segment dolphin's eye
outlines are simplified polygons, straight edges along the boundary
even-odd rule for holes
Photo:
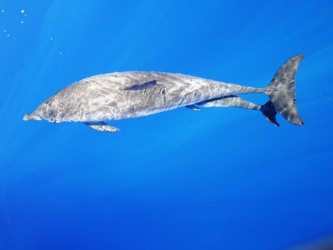
[[[51,121],[54,121],[54,117],[56,117],[56,113],[52,110],[51,109],[48,113],[48,117],[49,116]]]

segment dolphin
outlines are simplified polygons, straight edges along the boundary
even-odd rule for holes
[[[66,122],[81,122],[96,130],[107,132],[114,132],[120,129],[105,123],[108,121],[145,116],[182,107],[186,107],[199,112],[200,107],[235,107],[261,111],[265,118],[275,126],[279,126],[276,117],[277,112],[290,123],[297,125],[304,125],[303,121],[298,113],[296,105],[295,82],[295,75],[303,54],[299,54],[291,58],[280,67],[269,84],[263,88],[251,87],[211,80],[180,74],[157,72],[119,72],[97,75],[83,79],[64,88],[49,98],[37,107],[35,111],[24,115],[23,120],[44,120],[55,123]],[[238,96],[240,94],[249,94],[252,93],[263,93],[269,97],[269,101],[262,105],[255,104]]]

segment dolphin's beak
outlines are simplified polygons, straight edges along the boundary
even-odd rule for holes
[[[33,113],[27,113],[29,114],[25,114],[23,118],[24,121],[33,120],[41,120],[41,118]]]

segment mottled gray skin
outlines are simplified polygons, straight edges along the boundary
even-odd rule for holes
[[[255,88],[210,80],[179,74],[152,72],[119,72],[93,76],[68,86],[46,100],[33,112],[24,116],[24,120],[46,120],[50,122],[83,122],[92,128],[103,131],[117,131],[118,129],[103,123],[107,121],[144,116],[181,107],[186,107],[196,110],[200,109],[196,106],[211,107],[237,107],[261,111],[269,121],[278,126],[275,116],[278,111],[286,120],[298,125],[304,124],[297,112],[295,101],[295,74],[299,63],[304,55],[298,55],[288,60],[275,75],[271,83],[266,88]],[[270,101],[262,106],[254,104],[235,95],[248,93],[264,93],[270,97]]]
[[[66,121],[83,122],[91,122],[115,120],[144,116],[185,106],[193,104],[210,99],[226,96],[238,93],[244,93],[263,92],[263,89],[247,87],[208,80],[179,74],[162,73],[154,72],[123,72],[119,73],[106,74],[90,77],[69,86],[49,98],[34,111],[34,115],[51,122],[62,122]]]

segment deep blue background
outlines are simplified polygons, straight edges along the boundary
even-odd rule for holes
[[[0,0],[0,250],[43,249],[282,249],[333,234],[333,132],[332,128],[333,116],[333,2],[329,0],[305,0],[255,1],[225,0],[217,1],[189,0],[151,1],[101,0],[8,1]],[[23,122],[23,115],[34,110],[45,99],[70,83],[92,75],[116,71],[149,70],[182,73],[218,80],[265,87],[281,63],[297,53],[306,54],[297,75],[297,102],[299,111],[306,124],[302,127],[295,126],[278,117],[282,127],[273,127],[257,112],[230,108],[203,109],[200,113],[182,109],[142,118],[111,122],[122,130],[118,133],[102,133],[74,123],[54,124],[43,122]],[[253,98],[260,103],[266,102],[265,97]]]

